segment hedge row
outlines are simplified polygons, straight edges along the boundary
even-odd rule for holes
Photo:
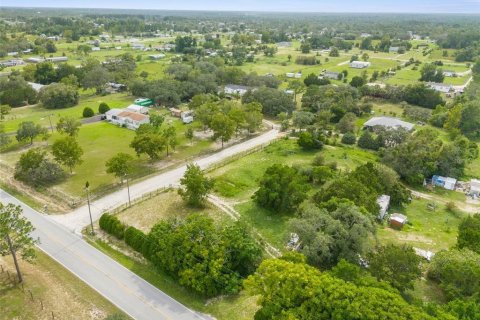
[[[127,245],[128,245],[136,251],[142,253],[147,259],[149,255],[150,239],[145,233],[138,229],[134,227],[130,226],[125,231],[125,241]]]
[[[101,229],[114,236],[119,239],[123,239],[124,238],[126,226],[115,216],[106,213],[101,216],[101,217],[99,221],[99,225]]]

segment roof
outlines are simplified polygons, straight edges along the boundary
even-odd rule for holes
[[[45,88],[45,85],[37,83],[32,82],[28,82],[29,85],[36,91],[40,91],[40,88],[41,90],[44,86]]]
[[[131,120],[138,121],[142,121],[148,119],[148,116],[135,112],[127,111],[123,111],[116,115],[119,117],[130,118]]]
[[[365,121],[364,126],[369,127],[381,126],[391,128],[396,128],[394,129],[401,127],[408,130],[412,130],[414,126],[414,124],[407,122],[401,120],[396,118],[390,117],[383,116],[379,117],[374,117],[370,119],[366,122]]]
[[[251,87],[241,85],[229,84],[224,87],[226,88],[234,90],[249,90],[250,88]]]
[[[390,220],[393,221],[391,220],[398,222],[402,224],[406,223],[408,221],[407,216],[404,215],[399,213],[395,213],[390,216]]]
[[[472,179],[471,178],[470,183],[471,190],[480,190],[480,180],[476,179]]]
[[[119,114],[124,110],[121,109],[114,108],[109,110],[104,114],[108,115],[115,116]]]
[[[390,196],[388,195],[382,195],[378,197],[376,201],[380,208],[379,217],[381,219],[383,219],[388,209],[388,207],[390,203]]]
[[[134,111],[140,111],[144,109],[145,107],[140,105],[132,104],[133,105],[129,105],[126,109],[128,109]]]

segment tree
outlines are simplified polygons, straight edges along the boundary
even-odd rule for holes
[[[233,104],[227,114],[228,118],[232,120],[234,124],[235,129],[234,130],[237,137],[241,129],[245,127],[246,119],[246,114],[245,110],[243,106],[238,104]]]
[[[357,88],[362,87],[366,82],[364,78],[360,76],[355,76],[351,79],[350,84],[351,86]]]
[[[27,219],[22,216],[22,209],[19,205],[9,204],[5,205],[0,202],[0,254],[3,256],[10,254],[12,256],[18,276],[19,282],[24,282],[17,258],[17,254],[20,254],[23,260],[32,262],[35,257],[35,252],[34,247],[38,240],[32,238],[31,235],[35,228],[33,226]]]
[[[477,99],[466,103],[462,111],[460,123],[460,129],[463,134],[468,137],[474,139],[480,137],[480,100]]]
[[[45,108],[50,109],[57,109],[70,107],[78,104],[79,98],[78,91],[74,88],[66,85],[62,83],[56,83],[42,88],[39,93],[39,99]]]
[[[370,273],[379,280],[383,280],[388,282],[395,288],[402,292],[404,292],[409,289],[413,289],[414,281],[421,276],[420,259],[416,254],[412,247],[389,244],[389,245],[378,247],[375,252],[370,252],[367,257]]]
[[[15,167],[14,178],[34,186],[51,184],[63,178],[64,174],[63,170],[60,168],[58,164],[49,161],[44,152],[38,149],[31,149],[26,152],[21,154],[20,158]]]
[[[245,281],[245,286],[248,293],[255,296],[260,296],[259,302],[260,308],[256,313],[254,318],[259,320],[288,319],[326,319],[401,320],[414,320],[453,319],[450,317],[442,315],[434,317],[429,315],[419,307],[407,303],[404,298],[392,289],[370,281],[363,281],[363,276],[360,281],[367,282],[358,284],[334,277],[331,273],[323,272],[307,264],[302,256],[296,253],[286,253],[283,257],[276,259],[267,259],[262,262],[255,273]]]
[[[0,124],[0,149],[8,145],[11,141],[10,136],[5,132],[5,128],[3,124]]]
[[[6,115],[8,115],[11,109],[11,107],[7,105],[0,105],[0,120],[4,120]]]
[[[248,131],[250,133],[254,132],[259,129],[262,123],[263,116],[262,113],[262,106],[260,103],[256,102],[252,102],[244,105],[245,111],[245,120]]]
[[[105,165],[107,169],[106,172],[110,174],[114,174],[123,183],[124,177],[132,173],[133,169],[133,162],[134,160],[132,156],[128,154],[120,152],[108,160]]]
[[[457,247],[461,249],[466,248],[476,252],[476,253],[480,254],[480,215],[476,214],[477,215],[469,216],[463,219],[458,228]]]
[[[315,116],[313,113],[306,111],[298,111],[293,113],[293,124],[301,130],[305,128],[306,126],[310,125],[314,122]]]
[[[314,132],[314,133],[306,131],[300,133],[297,142],[299,146],[306,150],[310,150],[321,149],[323,146],[323,142],[319,139],[318,134],[319,133]]]
[[[234,121],[229,118],[229,117],[222,113],[218,113],[213,116],[210,127],[214,132],[214,139],[221,138],[221,143],[222,149],[225,141],[229,141],[233,134],[235,129],[235,125]]]
[[[109,112],[110,108],[107,103],[103,102],[102,101],[99,105],[98,112],[101,114],[105,114],[108,110]]]
[[[82,86],[86,89],[94,88],[97,94],[101,93],[105,87],[106,83],[107,83],[113,80],[113,78],[110,72],[100,65],[97,65],[90,70],[86,72],[83,78],[82,82]]]
[[[340,203],[337,209],[329,213],[324,209],[320,209],[313,204],[307,203],[300,208],[300,214],[298,218],[292,218],[289,223],[291,231],[298,234],[301,243],[300,252],[304,254],[310,263],[321,268],[330,268],[335,265],[342,259],[355,263],[359,263],[359,256],[366,252],[369,237],[375,232],[375,228],[370,218],[363,213],[359,208],[354,205],[346,203]]]
[[[61,138],[55,141],[52,146],[52,153],[56,161],[63,165],[67,166],[70,170],[70,173],[73,173],[73,168],[77,165],[82,163],[81,157],[83,154],[83,150],[75,139],[74,137],[69,136],[67,137]]]
[[[0,104],[8,105],[11,107],[17,107],[22,106],[26,104],[33,104],[37,102],[37,93],[21,76],[17,76],[11,75],[8,79],[2,78],[0,80]],[[6,107],[2,113],[5,116]]]
[[[308,87],[312,86],[313,85],[321,86],[330,84],[330,80],[325,78],[320,78],[314,73],[310,73],[304,80],[304,84]]]
[[[435,254],[429,266],[427,275],[431,279],[438,282],[446,294],[448,299],[451,300],[458,298],[467,298],[476,295],[480,292],[480,254],[465,248],[460,250],[455,249],[446,251],[441,251]]]
[[[78,134],[79,130],[80,130],[81,122],[76,119],[72,117],[65,116],[60,118],[56,126],[57,131],[63,134],[65,134],[69,136],[74,137]]]
[[[372,150],[378,150],[379,147],[376,141],[373,137],[369,130],[365,130],[359,138],[357,142],[357,144],[360,148]]]
[[[214,181],[206,177],[204,173],[198,165],[194,164],[188,164],[184,175],[180,182],[183,188],[179,189],[179,193],[182,197],[189,205],[197,207],[202,206],[209,193],[213,186]]]
[[[185,132],[185,138],[189,140],[190,142],[191,145],[194,137],[194,129],[192,127],[188,127],[186,131]]]
[[[289,114],[295,109],[295,104],[290,95],[282,91],[277,90],[272,88],[263,87],[253,91],[249,91],[243,95],[242,99],[242,103],[247,104],[253,102],[259,102],[262,106],[262,112],[264,115],[277,116],[280,112],[285,112]]]
[[[89,118],[94,116],[95,114],[92,108],[88,107],[86,107],[83,109],[82,116],[85,118]]]
[[[154,129],[155,132],[158,133],[161,127],[165,120],[165,117],[159,114],[152,114],[150,115],[149,116],[150,120],[149,121],[150,125],[152,125]]]
[[[297,95],[305,92],[306,90],[305,84],[303,83],[299,80],[294,80],[288,83],[288,89],[293,90],[294,94],[294,101],[298,100],[297,99]]]
[[[300,174],[296,169],[285,165],[275,164],[266,169],[266,171],[260,181],[260,187],[255,193],[253,198],[259,206],[281,213],[294,213],[300,203],[304,201],[307,197],[307,192],[309,188],[305,177]]]
[[[48,62],[42,62],[36,65],[36,69],[34,74],[35,82],[46,85],[50,84],[56,81],[57,77],[56,72],[52,63]]]
[[[425,64],[424,64],[420,72],[421,76],[419,80],[425,82],[431,82],[442,83],[444,79],[443,71],[441,69],[437,69],[436,65],[432,63],[428,64],[429,63]]]
[[[331,47],[329,54],[330,57],[339,57],[339,50],[335,47]]]
[[[26,141],[24,140],[29,140],[31,146],[33,143],[33,139],[38,136],[47,133],[47,130],[40,125],[41,124],[36,124],[30,121],[25,121],[27,122],[21,122],[19,125],[16,136],[16,140],[19,142]]]
[[[151,160],[155,160],[159,158],[159,154],[166,146],[166,142],[165,138],[157,134],[153,133],[144,133],[142,134],[136,134],[136,135],[130,145],[135,151],[138,156],[145,153],[149,156]]]
[[[356,123],[357,118],[356,117],[352,112],[348,112],[341,118],[337,125],[337,129],[342,133],[352,133],[355,131],[356,127],[355,123]]]
[[[351,132],[346,132],[342,137],[341,142],[344,144],[350,145],[354,145],[356,142],[356,138],[355,134]]]
[[[169,156],[169,147],[170,147],[174,150],[178,142],[177,143],[176,131],[175,127],[170,125],[163,131],[162,135],[165,141],[165,142],[167,157]]]

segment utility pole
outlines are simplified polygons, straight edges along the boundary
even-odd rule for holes
[[[128,199],[129,206],[131,206],[131,200],[130,196],[129,183],[127,174],[125,174],[126,181],[127,185]]]
[[[87,197],[87,201],[89,213],[91,224],[91,234],[94,235],[94,229],[92,216],[91,212],[89,196],[89,182],[87,181],[85,185],[85,188]]]

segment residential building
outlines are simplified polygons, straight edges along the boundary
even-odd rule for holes
[[[445,70],[442,72],[445,77],[457,77],[457,73],[455,71]]]
[[[147,56],[150,58],[148,59],[155,60],[159,60],[165,57],[165,54],[153,54],[155,55],[151,55]]]
[[[371,63],[367,61],[353,61],[349,63],[349,66],[352,68],[360,69],[367,68],[371,65]]]
[[[407,130],[407,131],[411,131],[413,129],[414,125],[414,124],[407,122],[401,120],[396,118],[383,116],[379,116],[381,117],[373,117],[366,122],[364,123],[364,127],[372,129],[375,129],[375,127],[382,127],[395,129],[399,128],[403,128]]]
[[[444,93],[448,93],[452,91],[454,91],[453,86],[451,85],[440,83],[436,83],[431,82],[427,83],[427,85],[428,87],[436,91],[442,92]]]
[[[442,187],[449,190],[455,190],[455,186],[457,181],[455,178],[439,176],[438,175],[434,175],[432,178],[432,185]]]
[[[132,49],[137,50],[143,50],[145,49],[145,45],[143,44],[138,43],[134,43],[133,45],[132,43]]]
[[[322,73],[323,78],[324,78],[336,80],[342,79],[343,78],[343,74],[341,73],[329,71],[326,71]]]
[[[251,87],[240,85],[229,84],[224,87],[224,92],[225,94],[234,95],[238,95],[243,96],[247,91],[251,90]]]
[[[395,46],[391,46],[389,49],[389,53],[404,53],[406,49],[404,48],[406,47]]]
[[[45,61],[56,63],[60,62],[64,62],[68,61],[68,57],[64,56],[60,56],[62,57],[53,57],[45,58]]]
[[[46,60],[40,57],[30,57],[26,59],[27,62],[34,63],[40,63],[45,61]]]
[[[28,83],[35,91],[39,92],[42,88],[46,86],[46,85],[41,84],[32,82],[28,82]]]
[[[138,113],[144,114],[148,114],[149,112],[149,108],[147,107],[135,104],[134,104],[127,106],[126,110]]]
[[[132,130],[136,130],[140,125],[149,123],[149,116],[140,113],[129,111],[125,109],[111,109],[105,113],[106,119],[108,121],[119,126],[125,127]]]
[[[25,62],[21,59],[9,59],[11,60],[1,61],[0,60],[0,65],[4,67],[9,67],[21,65],[25,64]]]
[[[479,198],[480,196],[480,180],[476,179],[471,179],[470,182],[470,186],[469,195],[470,195],[474,197]]]

